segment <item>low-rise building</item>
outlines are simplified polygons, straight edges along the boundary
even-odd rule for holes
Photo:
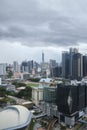
[[[9,84],[1,84],[0,86],[4,87],[6,90],[10,91],[14,91],[15,93],[16,89],[15,85]]]
[[[32,90],[32,101],[37,107],[42,100],[43,102],[43,87],[33,87]]]
[[[22,106],[18,105],[12,105],[14,106],[10,106],[0,111],[0,130],[21,130],[21,129],[25,130],[29,125],[31,121],[32,117],[32,113],[26,108]]]

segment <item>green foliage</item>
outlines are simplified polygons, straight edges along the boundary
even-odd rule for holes
[[[13,72],[11,71],[9,71],[7,76],[9,77],[7,78],[11,78],[13,76]]]
[[[0,97],[5,97],[7,92],[5,88],[4,87],[0,87]]]
[[[4,98],[0,100],[0,107],[6,106],[8,102],[11,104],[16,104],[16,101],[10,98],[6,97],[4,97]]]
[[[13,91],[7,91],[6,94],[8,95],[15,96],[17,94]]]
[[[31,122],[28,130],[33,130],[34,129],[35,121],[33,119]]]
[[[32,88],[30,87],[26,87],[26,89],[24,90],[22,90],[15,95],[19,98],[22,98],[30,100],[32,95]]]
[[[39,82],[40,80],[40,78],[30,78],[29,81],[35,82]]]
[[[39,84],[30,83],[26,85],[28,86],[26,87],[38,87]]]
[[[37,115],[43,113],[41,112],[35,112],[32,114]]]
[[[79,123],[75,126],[75,130],[79,130],[83,125],[84,124]]]
[[[61,126],[61,130],[66,130],[66,126],[61,125],[60,128]]]
[[[17,87],[27,86],[25,85],[27,84],[23,83],[13,82],[12,84],[16,86]]]
[[[40,122],[42,127],[46,128],[47,127],[47,123],[42,121]]]

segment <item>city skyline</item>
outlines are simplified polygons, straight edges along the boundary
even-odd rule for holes
[[[36,61],[40,62],[41,60],[41,56],[42,50],[44,51],[45,55],[45,61],[47,61],[50,59],[54,59],[58,61],[59,62],[61,62],[61,57],[62,51],[68,50],[70,47],[79,48],[79,50],[82,54],[86,54],[87,52],[87,20],[86,16],[87,12],[86,5],[87,4],[86,0],[83,3],[81,0],[77,1],[73,0],[69,1],[67,0],[63,1],[59,0],[18,0],[20,1],[14,0],[16,1],[8,0],[1,0],[0,3],[0,48],[1,46],[0,55],[0,62],[6,62],[10,63],[17,60],[17,61],[21,62],[25,59],[28,60],[34,59]]]

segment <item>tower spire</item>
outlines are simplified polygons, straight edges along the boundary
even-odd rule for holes
[[[44,63],[44,53],[42,49],[42,63]]]

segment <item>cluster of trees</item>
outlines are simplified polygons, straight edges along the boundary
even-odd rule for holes
[[[40,78],[29,78],[29,81],[34,82],[39,82],[40,80]]]
[[[6,88],[2,87],[0,87],[0,97],[7,97],[5,96],[10,95],[15,96],[15,92],[13,91],[7,91]]]
[[[4,87],[0,87],[0,97],[2,97],[0,100],[0,107],[2,107],[6,106],[8,102],[11,104],[16,104],[16,102],[12,99],[8,98],[7,94],[8,95],[9,95],[13,92],[7,91]]]
[[[22,90],[16,94],[16,97],[21,98],[23,98],[27,100],[31,100],[32,92],[32,88],[31,87],[27,87],[23,90]]]
[[[6,89],[4,87],[0,87],[0,97],[5,97],[7,93]]]
[[[16,86],[17,87],[26,86],[26,84],[25,83],[13,82],[12,84]]]
[[[13,76],[13,72],[12,71],[8,71],[8,73],[7,77],[10,78]]]
[[[19,98],[23,98],[29,100],[31,99],[32,93],[32,88],[31,87],[26,85],[25,83],[13,82],[12,84],[16,86],[16,88],[19,87],[25,86],[25,89],[24,90],[20,90],[17,94],[16,92],[15,95],[13,95]]]
[[[32,88],[30,86],[26,86],[26,84],[24,83],[13,82],[14,83],[11,83],[17,87],[25,86],[25,89],[23,90],[18,91],[20,92],[7,91],[4,87],[0,87],[0,97],[6,97],[8,95],[14,96],[20,98],[26,99],[27,100],[31,100],[32,94]],[[3,100],[2,102],[4,102]]]

